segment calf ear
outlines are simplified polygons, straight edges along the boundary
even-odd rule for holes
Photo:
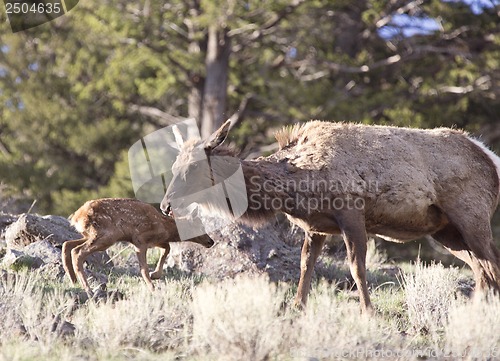
[[[229,130],[231,126],[231,120],[228,119],[223,125],[208,138],[205,142],[205,150],[209,151],[215,148],[224,142],[228,134]]]

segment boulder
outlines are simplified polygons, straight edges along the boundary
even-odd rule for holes
[[[8,226],[16,221],[18,217],[14,215],[2,213],[0,211],[0,257],[1,259],[4,254],[5,253],[1,251],[6,249],[5,231]]]
[[[24,252],[13,249],[7,249],[6,253],[2,260],[2,267],[17,270],[25,267],[31,269],[36,269],[42,266],[43,262],[41,258],[36,257],[32,257],[24,253]]]
[[[22,252],[29,256],[34,257],[40,258],[44,264],[53,263],[59,263],[61,260],[61,249],[55,247],[52,243],[45,239],[45,240],[38,241],[30,244],[23,248]]]
[[[300,271],[299,267],[301,248],[296,242],[284,242],[286,238],[291,238],[290,229],[276,224],[268,224],[258,229],[245,225],[231,224],[210,234],[216,243],[212,248],[208,249],[189,242],[175,243],[171,245],[171,250],[166,263],[167,267],[178,269],[185,273],[202,274],[209,277],[220,279],[228,277],[233,277],[240,273],[267,273],[272,281],[281,281],[298,280]]]
[[[5,243],[4,256],[1,263],[2,267],[15,270],[23,268],[35,269],[51,278],[63,279],[65,273],[62,263],[62,244],[67,240],[79,239],[83,237],[71,226],[69,221],[65,217],[51,215],[43,216],[32,214],[23,214],[18,216],[4,215],[0,220],[9,225],[4,230]],[[89,256],[86,261],[89,268],[85,270],[91,283],[99,284],[107,282],[107,277],[103,274],[108,273],[113,264],[106,252],[98,252]]]
[[[18,217],[14,215],[2,213],[0,213],[0,234],[2,234],[9,225],[17,220]]]
[[[8,249],[21,251],[27,254],[36,253],[37,257],[44,252],[46,253],[41,259],[45,259],[44,263],[61,263],[61,252],[62,244],[67,240],[73,240],[82,238],[82,236],[74,229],[66,218],[52,215],[42,216],[31,214],[22,214],[5,229],[5,241]],[[112,266],[112,262],[106,252],[98,252],[91,255],[87,258],[87,262],[93,269],[108,269]]]
[[[15,222],[11,223],[5,230],[5,239],[8,247],[14,249],[22,249],[26,246],[34,242],[42,240],[47,240],[55,246],[61,246],[64,241],[68,240],[81,238],[81,236],[70,224],[68,220],[60,216],[40,216],[32,214],[21,214]]]

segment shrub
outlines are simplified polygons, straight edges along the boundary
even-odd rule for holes
[[[433,264],[427,267],[422,264],[419,260],[415,266],[415,273],[404,273],[402,282],[404,288],[409,321],[413,329],[420,333],[435,335],[438,330],[442,328],[446,319],[449,309],[453,302],[459,298],[457,287],[459,279],[459,273],[457,268],[446,268],[441,264]]]
[[[270,283],[268,277],[262,276],[258,277],[237,277],[233,280],[225,280],[217,284],[204,283],[198,286],[193,293],[193,346],[203,354],[206,349],[214,359],[241,360],[265,360],[269,358],[271,353],[279,348],[283,340],[282,332],[284,326],[278,315],[285,292],[283,288]]]
[[[392,325],[375,315],[369,316],[360,314],[359,302],[352,302],[340,301],[336,296],[334,287],[322,282],[311,294],[306,311],[298,316],[294,323],[289,343],[293,348],[291,352],[292,356],[308,359],[372,359],[391,358],[400,349],[401,339]]]
[[[474,300],[474,302],[458,305],[449,310],[449,316],[444,328],[445,332],[445,348],[446,356],[452,356],[457,359],[478,360],[492,360],[500,358],[500,299],[494,296],[489,299]]]

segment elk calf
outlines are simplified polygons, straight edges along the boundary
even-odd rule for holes
[[[63,266],[73,283],[77,283],[77,277],[91,298],[93,295],[83,269],[83,264],[86,258],[92,253],[105,250],[115,243],[123,241],[129,242],[134,245],[138,259],[142,276],[151,291],[155,290],[151,279],[157,279],[161,277],[163,272],[163,266],[170,249],[169,242],[179,242],[180,238],[175,223],[172,218],[162,216],[153,206],[135,199],[106,198],[88,201],[71,216],[71,224],[83,235],[82,239],[65,241],[62,248],[63,259]],[[146,259],[147,248],[160,247],[164,249],[163,253],[153,273],[149,275]],[[207,234],[189,240],[207,247],[211,247],[215,243]]]

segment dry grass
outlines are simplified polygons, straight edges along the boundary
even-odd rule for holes
[[[468,360],[496,360],[500,359],[500,298],[493,296],[481,300],[477,300],[456,306],[449,311],[449,316],[445,326],[445,355]]]
[[[291,308],[292,284],[273,284],[265,277],[241,276],[231,280],[194,282],[191,278],[171,277],[157,283],[157,290],[150,294],[139,277],[123,277],[111,287],[123,293],[124,299],[78,304],[74,290],[67,289],[68,283],[52,284],[35,273],[21,273],[14,279],[0,280],[0,311],[3,317],[0,332],[0,360],[131,360],[265,360],[364,359],[416,360],[421,358],[440,359],[446,356],[450,359],[493,359],[498,358],[500,339],[500,299],[493,297],[475,302],[458,297],[456,281],[458,270],[435,265],[425,267],[419,264],[413,273],[406,273],[402,287],[387,285],[373,292],[373,301],[379,311],[374,317],[360,316],[358,301],[347,298],[333,286],[323,281],[314,285],[306,312],[299,312]]]
[[[412,328],[416,331],[428,334],[433,336],[437,335],[446,320],[451,305],[461,298],[461,296],[458,291],[458,283],[460,276],[459,272],[457,268],[446,268],[440,264],[425,267],[419,260],[416,264],[412,273],[405,273],[403,276],[403,283],[409,321]]]
[[[162,351],[179,347],[184,341],[184,327],[189,321],[190,316],[189,309],[189,298],[180,284],[173,284],[168,288],[163,283],[153,295],[146,288],[139,285],[128,290],[126,299],[116,302],[111,299],[99,304],[89,302],[87,307],[80,307],[71,319],[78,331],[77,339],[84,340],[85,344],[98,349],[118,349],[125,347]]]
[[[353,359],[374,359],[382,356],[381,352],[399,352],[404,345],[404,341],[394,325],[378,315],[372,317],[361,315],[358,302],[352,301],[343,301],[336,297],[334,289],[326,284],[320,284],[311,295],[307,311],[296,318],[290,331],[293,348],[292,355],[313,359],[317,358],[336,359],[348,358]]]
[[[371,270],[376,269],[387,261],[387,254],[383,251],[378,248],[376,242],[374,238],[370,238],[367,244],[366,265],[367,269]]]
[[[266,360],[277,349],[281,348],[284,340],[280,337],[275,337],[281,334],[284,326],[284,317],[280,317],[280,309],[286,289],[270,283],[267,277],[238,277],[233,280],[228,280],[215,284],[201,284],[193,293],[193,345],[194,350],[212,355],[214,359],[223,360]]]

